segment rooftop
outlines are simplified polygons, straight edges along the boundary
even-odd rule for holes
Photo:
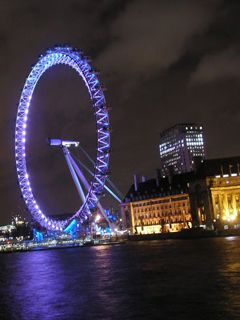
[[[168,177],[164,178],[152,179],[137,184],[137,189],[136,191],[133,183],[122,202],[139,201],[152,198],[165,197],[171,195],[179,194],[188,192],[190,182],[199,179],[203,179],[207,177],[214,177],[218,175],[222,176],[231,174],[235,173],[240,175],[240,155],[235,157],[222,158],[214,159],[209,159],[205,160],[199,164],[195,171],[180,174],[172,175],[169,179]]]

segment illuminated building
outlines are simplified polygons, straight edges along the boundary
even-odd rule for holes
[[[163,177],[167,176],[171,174],[178,174],[193,171],[195,162],[204,159],[205,155],[203,136],[203,130],[202,126],[197,125],[193,123],[187,124],[178,124],[170,128],[163,131],[160,135],[160,142],[159,146],[160,156],[160,166],[161,176]]]
[[[211,159],[200,162],[194,171],[162,178],[139,182],[134,177],[134,182],[121,205],[121,209],[123,224],[132,234],[143,234],[169,232],[174,232],[193,227],[199,227],[210,230],[215,229],[219,230],[224,229],[240,229],[240,157],[231,157],[233,158]]]
[[[197,170],[194,180],[191,181],[189,192],[192,211],[193,223],[196,226],[204,226],[209,229],[215,228],[219,229],[224,228],[240,228],[240,170],[239,172],[240,164],[240,157],[231,157],[233,158],[214,159],[206,160],[201,164]]]
[[[157,180],[153,179],[136,184],[136,182],[132,185],[121,206],[122,217],[125,227],[134,234],[145,234],[171,232],[175,232],[190,228],[192,227],[192,220],[190,210],[190,202],[187,190],[187,184],[182,175],[174,176],[171,182],[166,178]]]
[[[12,225],[3,225],[5,226],[0,226],[0,241],[3,241],[10,237],[16,229],[16,227]]]
[[[240,176],[230,176],[226,177],[216,177],[210,180],[210,184],[211,183],[210,187],[213,206],[213,214],[214,220],[221,220],[222,224],[229,223],[240,223]]]
[[[19,215],[16,215],[12,217],[12,225],[16,226],[25,225],[26,223],[25,219],[23,218]]]
[[[15,230],[13,230],[12,234],[13,238],[15,238],[19,240],[28,239],[32,238],[32,232],[30,224],[23,218],[19,215],[16,215],[12,217],[12,226],[14,226]]]

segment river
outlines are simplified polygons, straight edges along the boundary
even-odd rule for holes
[[[31,252],[0,254],[0,319],[32,320],[69,319],[90,320],[141,319],[150,320],[154,319],[173,320],[223,320],[240,319],[240,237],[203,239],[191,240],[169,240],[134,242],[119,245],[76,248]]]

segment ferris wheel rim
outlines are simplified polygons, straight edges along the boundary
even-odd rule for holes
[[[110,142],[109,117],[104,94],[99,80],[91,65],[81,52],[69,46],[56,46],[48,50],[45,54],[41,55],[29,74],[24,85],[19,102],[16,121],[15,134],[15,154],[17,174],[20,189],[25,203],[32,216],[44,227],[52,231],[62,230],[74,219],[78,219],[80,223],[87,219],[90,213],[91,209],[95,207],[103,190],[108,171],[109,162]],[[86,200],[77,212],[72,215],[69,219],[61,220],[50,218],[40,208],[32,192],[30,180],[27,168],[26,153],[26,140],[27,133],[28,115],[31,104],[31,99],[38,82],[44,73],[52,67],[59,64],[64,64],[72,68],[77,72],[84,82],[88,90],[95,116],[96,125],[97,148],[94,174],[89,191],[86,196]]]

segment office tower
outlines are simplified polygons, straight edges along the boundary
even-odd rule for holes
[[[203,137],[203,130],[202,126],[194,123],[189,123],[185,124],[178,124],[170,128],[163,131],[160,135],[160,142],[159,146],[160,156],[160,169],[162,177],[168,176],[174,174],[178,174],[191,171],[194,169],[194,165],[198,162],[201,162],[205,157],[205,151]]]

